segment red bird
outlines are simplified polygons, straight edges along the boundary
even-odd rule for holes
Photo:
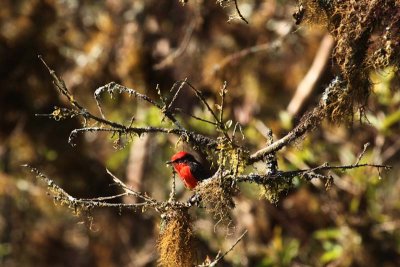
[[[188,189],[193,189],[197,186],[198,182],[210,177],[209,172],[207,172],[200,162],[197,161],[193,155],[184,151],[181,151],[172,156],[171,161],[168,161],[167,164],[172,164],[175,170]]]

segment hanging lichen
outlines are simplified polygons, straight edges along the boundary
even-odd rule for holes
[[[217,221],[221,222],[225,222],[229,223],[231,221],[230,216],[230,210],[234,208],[235,204],[233,200],[233,196],[237,194],[239,190],[236,184],[230,179],[228,179],[217,173],[214,177],[203,182],[198,185],[195,190],[196,193],[201,196],[202,202],[208,212],[210,212]]]
[[[157,245],[160,257],[158,262],[161,266],[168,267],[174,267],[178,266],[183,267],[189,267],[193,266],[195,259],[195,251],[194,234],[191,223],[191,219],[187,208],[183,208],[181,209],[177,209],[171,210],[162,215],[162,219],[160,233],[158,238]]]

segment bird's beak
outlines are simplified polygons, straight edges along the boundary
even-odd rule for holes
[[[167,161],[166,164],[170,164],[174,163],[174,161]]]

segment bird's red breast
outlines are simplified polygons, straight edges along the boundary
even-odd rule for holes
[[[196,187],[198,182],[196,178],[194,177],[192,173],[189,165],[184,163],[173,163],[173,165],[175,169],[187,188],[192,189]]]

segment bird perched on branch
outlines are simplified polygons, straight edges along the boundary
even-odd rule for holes
[[[189,189],[193,189],[197,186],[198,182],[210,177],[211,175],[210,171],[205,168],[199,161],[197,161],[193,155],[189,153],[184,151],[180,151],[172,156],[171,160],[166,163],[172,165],[185,185]]]

